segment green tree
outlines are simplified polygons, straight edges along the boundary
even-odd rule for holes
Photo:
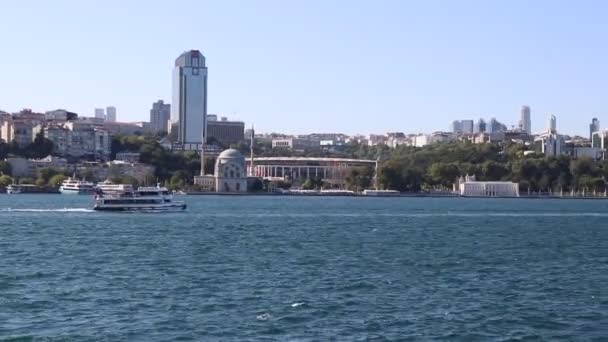
[[[348,189],[355,191],[362,191],[366,189],[369,189],[372,184],[373,178],[373,172],[374,172],[372,168],[352,168],[349,172],[346,177],[346,182]]]
[[[55,187],[59,187],[63,182],[66,178],[66,176],[62,174],[55,174],[49,179],[47,184],[50,186]]]
[[[0,187],[6,187],[11,184],[13,183],[13,179],[9,176],[5,174],[4,175],[0,175]]]
[[[51,155],[54,149],[54,145],[52,141],[44,137],[44,131],[40,131],[36,136],[33,142],[24,148],[23,155],[29,158],[39,159]]]
[[[27,177],[24,177],[19,179],[19,184],[34,184],[35,180],[31,178]]]
[[[456,164],[450,163],[438,162],[432,164],[429,168],[430,179],[429,183],[433,185],[441,185],[442,187],[449,188],[452,186],[460,175],[460,171]]]

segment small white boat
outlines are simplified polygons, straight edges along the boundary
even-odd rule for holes
[[[19,185],[15,185],[11,184],[6,187],[6,193],[9,194],[20,194],[22,191],[21,187]]]
[[[368,196],[381,197],[385,197],[400,196],[400,192],[395,190],[373,190],[369,189],[363,191],[363,195]]]
[[[63,182],[59,189],[60,193],[65,194],[93,194],[95,185],[93,183],[82,180],[75,179],[70,177]]]
[[[96,196],[95,201],[94,210],[105,211],[181,211],[186,209],[186,204],[182,201],[174,201],[173,196],[167,188],[158,186],[154,187],[140,187],[135,191],[131,185],[120,184],[102,191]]]

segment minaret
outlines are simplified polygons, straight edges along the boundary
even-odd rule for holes
[[[379,165],[379,161],[380,157],[378,156],[376,160],[375,167],[374,184],[375,190],[378,190],[378,177]]]
[[[250,143],[250,176],[254,177],[255,176],[254,167],[254,137],[255,133],[254,132],[254,128],[253,123],[251,128]]]

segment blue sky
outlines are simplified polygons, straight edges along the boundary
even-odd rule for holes
[[[421,132],[447,129],[453,119],[497,118],[508,125],[517,124],[521,104],[531,105],[534,131],[544,130],[549,113],[557,115],[559,132],[585,134],[593,116],[608,126],[608,2],[602,1],[432,0],[326,1],[230,1],[144,1],[127,0],[81,1],[72,0],[38,1],[0,1],[0,109],[15,111],[25,107],[40,111],[63,108],[91,116],[95,107],[115,105],[121,122],[147,120],[152,102],[159,99],[171,100],[171,74],[174,60],[183,50],[198,49],[206,56],[209,69],[209,111],[256,124],[257,131],[376,133],[390,131]]]

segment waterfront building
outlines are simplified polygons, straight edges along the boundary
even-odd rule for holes
[[[340,158],[289,157],[288,157],[256,157],[253,167],[251,167],[251,158],[246,160],[248,172],[251,176],[260,177],[269,180],[280,180],[289,181],[293,184],[302,184],[308,179],[320,179],[324,182],[335,188],[346,188],[346,178],[352,169],[357,168],[374,168],[376,164],[375,160],[348,159]]]
[[[459,178],[457,186],[458,192],[460,196],[471,197],[519,197],[519,184],[514,182],[494,181],[476,181],[476,177],[467,175]]]
[[[531,111],[529,106],[522,106],[521,109],[521,115],[519,125],[520,130],[527,133],[527,134],[531,134],[532,133],[531,126]]]
[[[110,106],[106,108],[106,121],[111,122],[116,122],[117,118],[117,112],[116,107],[112,106]]]
[[[173,98],[171,110],[171,121],[176,124],[176,135],[177,143],[185,150],[201,150],[203,142],[206,138],[207,96],[207,68],[205,62],[205,57],[197,50],[191,50],[183,53],[176,59],[173,74]]]
[[[163,100],[158,100],[157,102],[153,103],[152,108],[150,111],[150,124],[152,132],[168,132],[169,128],[168,127],[171,115],[171,104],[165,104]]]
[[[272,149],[287,149],[296,151],[319,150],[320,148],[320,140],[314,140],[298,138],[290,137],[283,138],[278,138],[272,139]]]
[[[94,117],[98,119],[102,119],[105,120],[105,112],[103,108],[95,108],[94,111]]]
[[[207,143],[215,141],[221,145],[228,147],[232,144],[237,144],[245,142],[244,127],[244,122],[240,121],[230,121],[225,117],[221,117],[221,119],[217,121],[217,116],[209,114],[207,122]]]
[[[600,131],[600,123],[598,119],[597,118],[593,118],[591,123],[589,127],[590,127],[589,131],[591,132],[589,134],[590,138],[588,139],[592,140],[593,138],[593,134]]]

